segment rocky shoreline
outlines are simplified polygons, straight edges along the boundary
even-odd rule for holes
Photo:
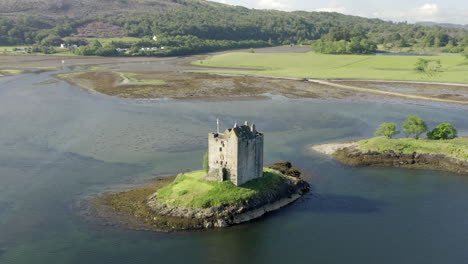
[[[205,208],[179,208],[158,202],[157,191],[162,188],[172,183],[175,177],[170,177],[162,179],[156,179],[152,184],[127,191],[116,193],[108,193],[94,198],[87,203],[86,214],[87,218],[97,220],[98,224],[105,225],[120,226],[130,229],[160,231],[185,230],[195,230],[226,227],[247,222],[293,203],[310,190],[309,184],[300,177],[300,172],[296,169],[291,167],[290,163],[286,162],[280,166],[286,165],[290,167],[284,167],[285,177],[284,185],[278,190],[234,204]]]
[[[288,176],[285,184],[279,192],[273,192],[263,196],[241,202],[237,204],[206,208],[180,208],[158,203],[157,195],[152,195],[148,200],[148,205],[154,216],[152,220],[155,225],[162,227],[173,229],[200,229],[218,227],[225,227],[242,223],[247,222],[260,217],[267,213],[281,208],[295,201],[308,192],[310,188],[308,183],[301,179]]]
[[[347,143],[345,144],[329,144],[314,146],[313,149],[324,154],[330,155],[340,162],[347,165],[357,167],[375,166],[376,167],[397,167],[415,169],[423,169],[445,171],[461,174],[468,175],[468,161],[458,159],[441,154],[419,153],[405,154],[392,151],[381,152],[373,151],[364,152],[359,149],[358,148],[356,143]]]

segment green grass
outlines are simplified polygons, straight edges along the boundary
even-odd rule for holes
[[[281,173],[270,169],[264,168],[264,177],[252,180],[241,186],[236,186],[230,182],[210,182],[200,180],[207,175],[205,171],[197,171],[188,173],[180,174],[173,183],[159,190],[157,197],[161,203],[165,203],[172,206],[176,206],[186,208],[207,208],[213,206],[219,206],[229,204],[234,204],[272,192],[281,187],[285,179]]]
[[[0,69],[1,74],[2,73],[13,74],[20,74],[25,72],[24,70],[14,69]]]
[[[141,85],[146,84],[158,85],[162,85],[166,84],[166,82],[162,80],[156,79],[138,79],[137,77],[142,75],[143,74],[128,72],[119,72],[119,73],[124,79],[128,79],[130,85],[131,84],[137,84]]]
[[[468,61],[462,56],[445,55],[439,56],[386,56],[364,55],[333,55],[317,54],[313,52],[307,53],[259,54],[243,53],[230,53],[213,56],[192,63],[196,65],[216,67],[237,68],[237,70],[216,70],[210,72],[262,75],[281,77],[309,78],[326,79],[366,79],[389,80],[418,81],[445,82],[468,83]],[[419,58],[425,58],[431,60],[440,60],[442,64],[442,72],[431,75],[415,71],[414,66],[416,62]],[[241,68],[261,70],[262,71],[245,71]]]
[[[383,152],[392,150],[396,152],[401,152],[405,154],[411,154],[415,152],[419,153],[442,154],[456,158],[468,160],[468,137],[462,137],[451,140],[435,140],[421,139],[417,140],[412,138],[390,139],[383,137],[377,137],[357,142],[361,151],[374,151]]]
[[[105,44],[114,41],[119,41],[129,43],[133,43],[137,42],[141,40],[141,38],[129,37],[123,37],[121,38],[84,38],[86,39],[91,42],[91,41],[96,40],[98,40],[101,44]]]

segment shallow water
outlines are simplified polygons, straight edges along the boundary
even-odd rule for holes
[[[308,150],[306,145],[369,137],[380,122],[401,122],[407,114],[417,114],[426,119],[431,127],[441,122],[452,122],[464,136],[468,135],[468,107],[462,106],[408,101],[376,102],[352,102],[329,100],[294,100],[278,97],[268,101],[226,102],[182,102],[159,100],[129,100],[88,93],[61,81],[55,82],[49,72],[1,78],[0,83],[0,242],[0,263],[306,263],[464,263],[468,257],[468,178],[450,173],[386,168],[352,168],[341,165],[329,158]],[[224,127],[246,120],[254,121],[259,129],[266,133],[265,150],[267,163],[279,160],[289,160],[313,173],[313,191],[299,202],[257,221],[227,229],[197,232],[163,233],[131,231],[89,224],[75,212],[75,204],[88,196],[124,185],[138,183],[159,175],[201,168],[201,158],[207,145],[206,134],[214,129],[217,116]]]

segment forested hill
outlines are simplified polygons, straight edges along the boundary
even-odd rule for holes
[[[95,16],[117,16],[125,14],[139,15],[144,14],[150,14],[158,12],[171,10],[183,6],[187,6],[222,5],[211,2],[203,2],[195,0],[0,0],[0,16],[8,16],[10,17],[24,15],[43,16],[51,18],[69,17],[74,19],[79,18]]]
[[[377,44],[393,47],[444,47],[450,52],[461,52],[468,44],[468,31],[465,29],[395,23],[386,21],[326,12],[288,12],[269,10],[257,10],[200,0],[0,0],[0,45],[37,45],[43,47],[56,47],[62,42],[85,44],[76,38],[88,41],[90,37],[110,37],[114,34],[119,37],[128,36],[142,40],[129,46],[119,42],[110,45],[104,54],[114,55],[116,48],[134,48],[131,54],[141,55],[141,47],[169,47],[173,52],[163,51],[166,55],[183,54],[244,47],[252,47],[287,44],[307,44],[320,39],[321,47],[333,47],[332,51],[323,48],[323,52],[356,52],[360,53],[373,52]],[[158,42],[150,42],[153,35],[158,36]],[[98,42],[93,50],[102,49]],[[84,50],[80,55],[88,54]],[[75,38],[72,42],[69,37]]]

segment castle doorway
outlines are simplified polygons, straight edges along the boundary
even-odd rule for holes
[[[230,179],[228,171],[226,168],[223,168],[222,171],[222,177],[223,181],[229,181]]]

